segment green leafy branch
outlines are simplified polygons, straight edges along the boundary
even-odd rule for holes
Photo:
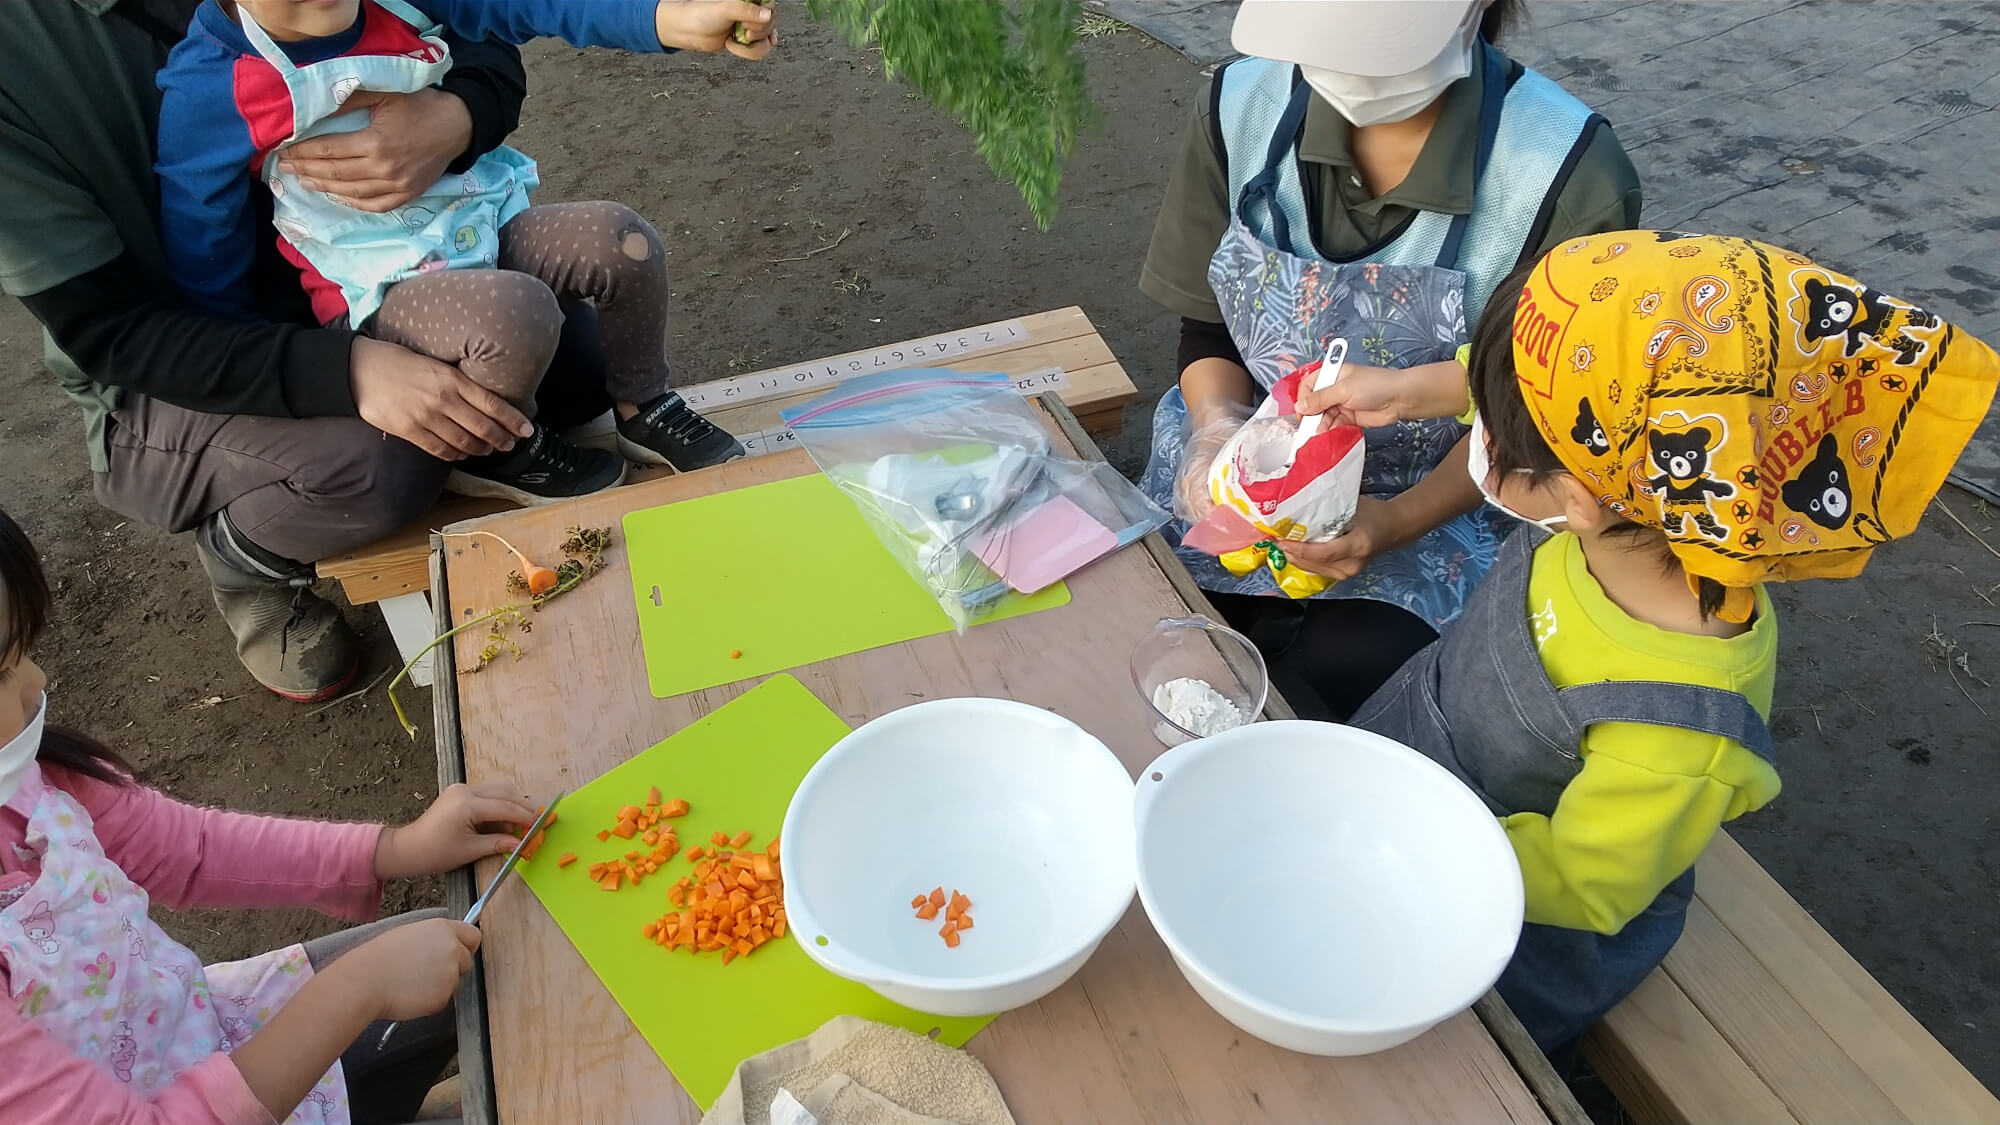
[[[1072,153],[1079,133],[1096,118],[1086,89],[1083,62],[1077,48],[1077,27],[1084,13],[1079,0],[813,0],[807,2],[810,15],[831,25],[854,45],[879,45],[886,76],[905,79],[918,93],[962,123],[972,133],[978,152],[998,175],[1015,184],[1042,231],[1054,218],[1063,162]]]

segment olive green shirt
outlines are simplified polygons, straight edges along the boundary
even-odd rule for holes
[[[1474,205],[1474,157],[1483,98],[1482,56],[1469,76],[1452,85],[1423,148],[1404,180],[1379,197],[1370,197],[1350,149],[1351,125],[1317,94],[1311,96],[1297,145],[1300,178],[1314,224],[1312,238],[1321,255],[1331,261],[1362,261],[1371,250],[1392,240],[1420,210],[1453,215],[1469,213]],[[1223,318],[1207,279],[1208,265],[1228,228],[1233,208],[1213,114],[1213,90],[1199,98],[1160,211],[1140,279],[1141,291],[1178,315],[1197,321],[1218,322]],[[1558,195],[1553,212],[1535,251],[1536,256],[1573,237],[1637,227],[1642,199],[1637,173],[1607,124],[1599,123]],[[1264,150],[1235,156],[1262,162]]]
[[[154,125],[160,96],[152,77],[164,60],[166,48],[138,24],[107,14],[116,0],[12,0],[0,4],[0,43],[5,43],[6,61],[0,68],[0,225],[0,289],[14,296],[35,295],[110,263],[127,251],[163,286],[170,284],[154,213],[157,191],[152,169]],[[106,469],[105,422],[122,398],[119,389],[92,382],[45,336],[45,362],[67,393],[83,407],[93,470]],[[78,71],[88,71],[90,81],[78,82]]]

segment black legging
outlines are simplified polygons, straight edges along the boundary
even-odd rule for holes
[[[1287,597],[1210,593],[1206,594],[1229,625],[1253,640],[1269,667],[1272,686],[1302,718],[1344,722],[1411,657],[1439,637],[1436,631],[1415,615],[1390,603],[1360,599],[1293,600]]]

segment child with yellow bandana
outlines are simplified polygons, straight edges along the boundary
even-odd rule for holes
[[[1578,1036],[1655,968],[1679,936],[1693,889],[1692,865],[1723,823],[1772,801],[1779,789],[1767,726],[1777,661],[1775,616],[1762,581],[1859,574],[1874,546],[1912,531],[1992,400],[2000,365],[1993,349],[1923,311],[1777,247],[1731,237],[1630,230],[1567,242],[1496,289],[1471,347],[1471,473],[1492,504],[1539,528],[1514,533],[1459,621],[1376,693],[1351,721],[1429,754],[1478,791],[1501,819],[1524,873],[1527,925],[1498,989],[1544,1050],[1565,1063]]]

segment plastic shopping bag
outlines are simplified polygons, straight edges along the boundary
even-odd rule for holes
[[[1294,411],[1300,389],[1321,367],[1316,361],[1283,377],[1247,423],[1224,445],[1211,468],[1208,487],[1215,507],[1183,536],[1183,544],[1216,557],[1226,569],[1240,577],[1267,566],[1280,589],[1293,598],[1308,598],[1332,585],[1331,580],[1293,566],[1285,554],[1286,543],[1325,541],[1343,533],[1354,517],[1360,492],[1365,445],[1361,428],[1349,425],[1329,426],[1312,438],[1293,456],[1292,445],[1302,420]]]
[[[921,369],[886,372],[848,380],[837,389],[780,414],[823,471],[852,499],[886,548],[935,597],[960,632],[1010,599],[1037,592],[1165,523],[1168,515],[1108,465],[1052,455],[1049,428],[1007,375]]]

